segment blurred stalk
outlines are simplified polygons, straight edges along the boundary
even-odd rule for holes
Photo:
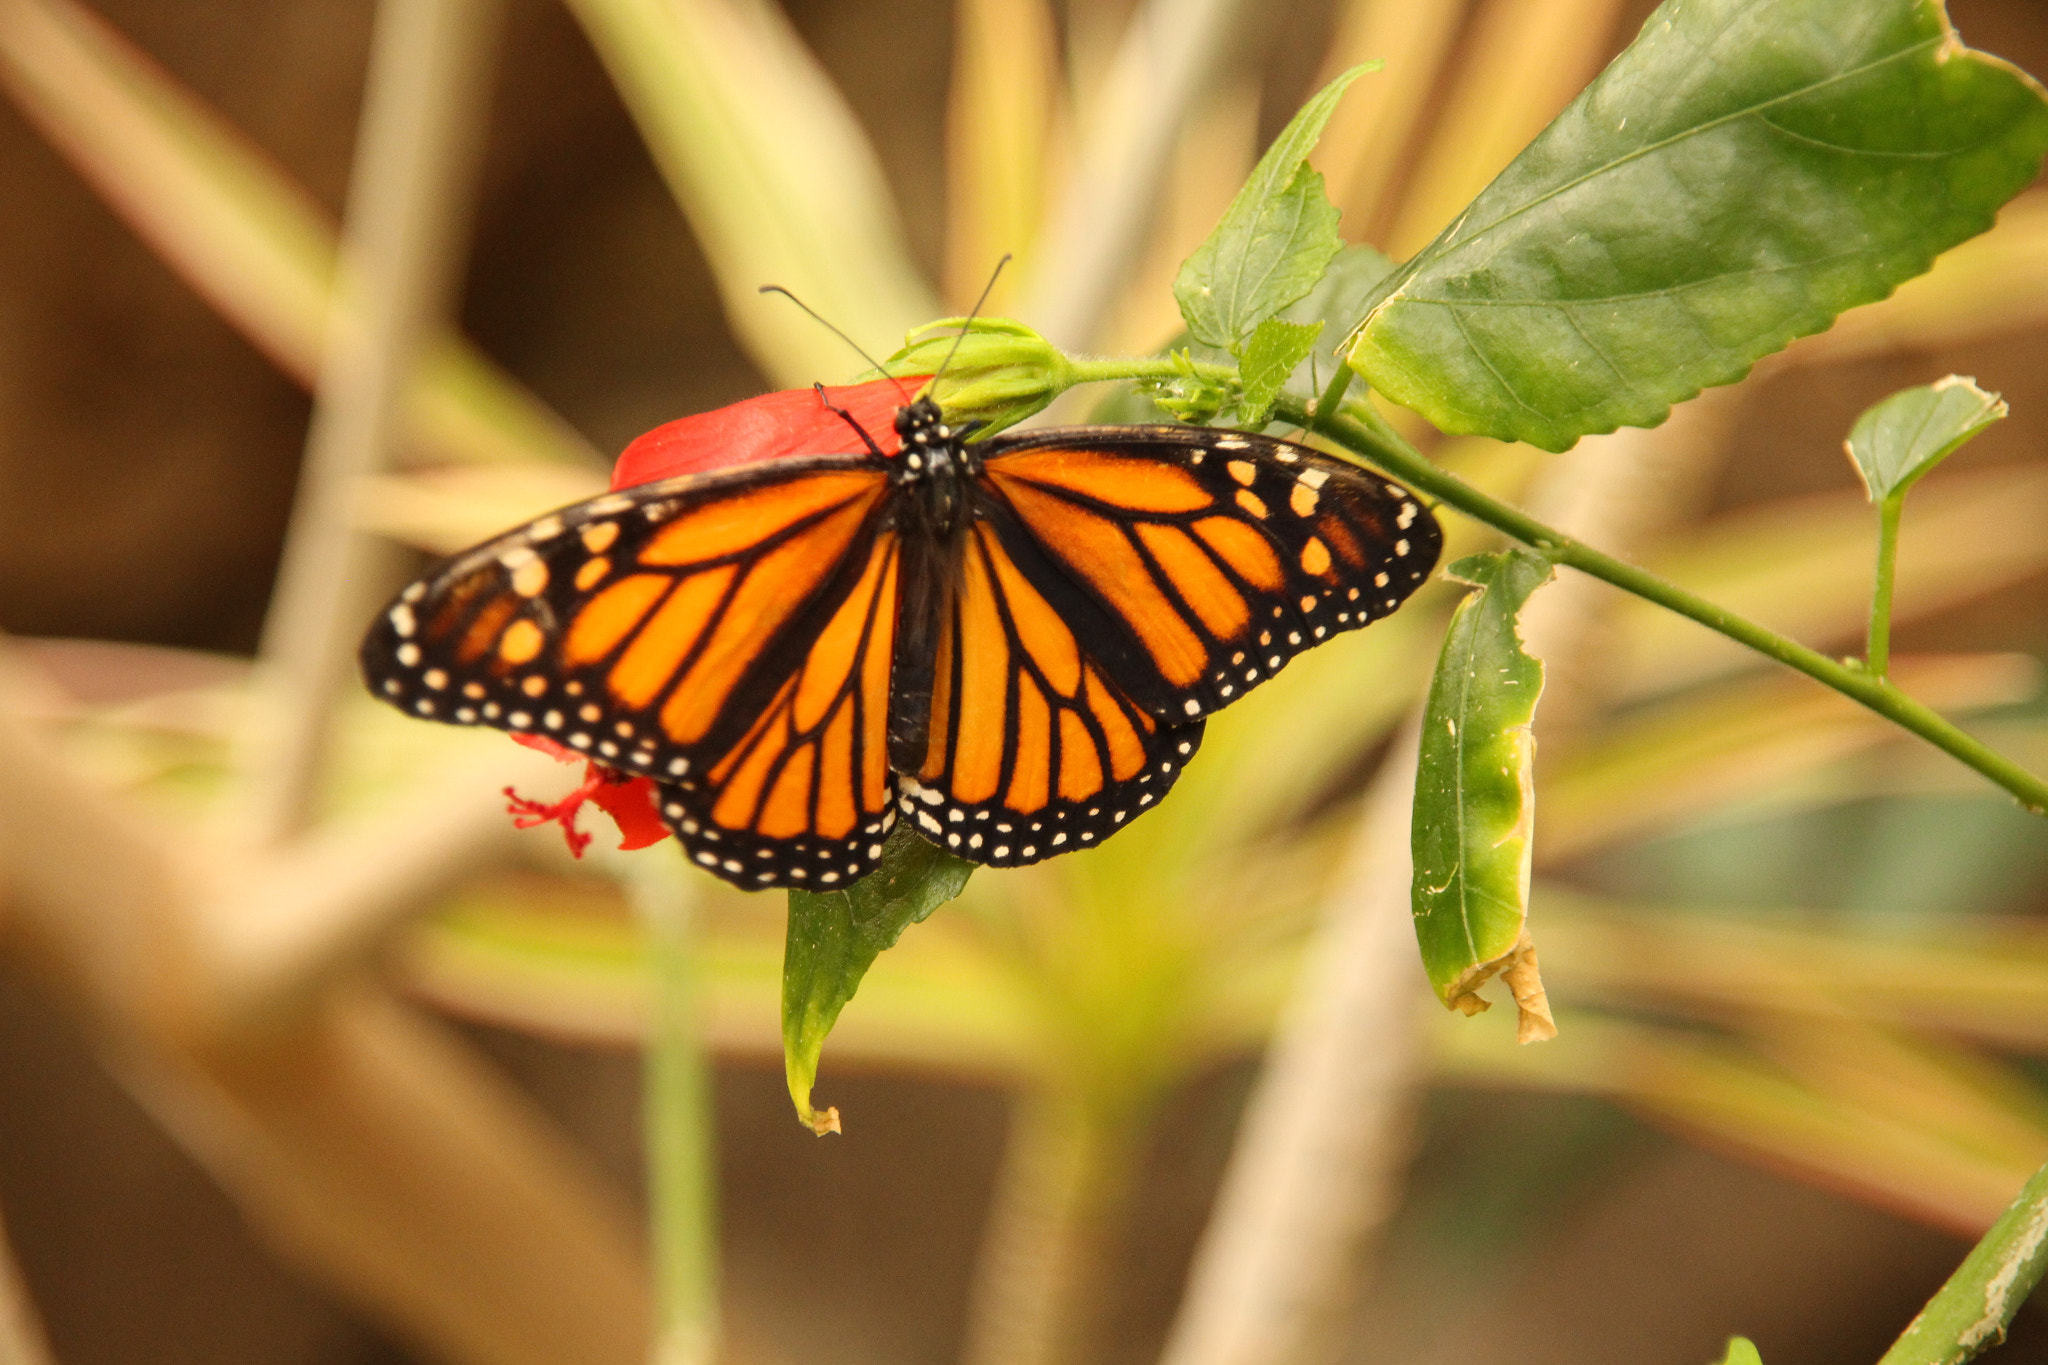
[[[677,863],[642,859],[620,869],[645,936],[652,989],[650,1016],[644,1048],[642,1125],[646,1147],[656,1315],[652,1357],[653,1365],[709,1365],[718,1351],[718,1247],[713,1112],[696,981],[693,897]]]
[[[384,465],[398,430],[405,389],[429,339],[453,308],[483,141],[500,10],[498,0],[382,0],[378,11],[343,244],[340,277],[346,303],[332,315],[299,490],[258,657],[256,710],[244,762],[251,776],[249,816],[255,841],[270,846],[301,833],[312,816],[330,736],[334,699],[351,678],[355,643],[396,552],[356,529],[364,479]]]
[[[1385,757],[1359,822],[1349,860],[1266,1056],[1162,1356],[1163,1365],[1292,1365],[1325,1357],[1352,1298],[1356,1260],[1363,1243],[1391,1210],[1407,1159],[1413,1090],[1419,1078],[1415,1028],[1421,983],[1408,908],[1410,808],[1412,804],[1415,740],[1412,724]]]
[[[1553,759],[1543,777],[1544,831],[1537,862],[1549,867],[1624,841],[1676,830],[1758,799],[1798,801],[1801,782],[1857,753],[1895,746],[1902,737],[1896,726],[1838,693],[1814,691],[1797,678],[1774,672],[1741,677],[1602,723]],[[1947,713],[1965,714],[2030,700],[2038,694],[2042,672],[2036,660],[2014,655],[1916,657],[1899,660],[1892,680],[1926,704]],[[1811,799],[1826,800],[1825,789],[1814,789]]]
[[[319,205],[241,134],[95,15],[66,0],[0,0],[0,83],[33,124],[160,257],[282,370],[309,387],[316,381],[335,303],[335,230]],[[408,443],[437,458],[476,460],[541,459],[597,464],[596,455],[571,428],[461,337],[445,330],[424,349],[405,407]]]
[[[1385,240],[1385,249],[1396,261],[1407,258],[1434,238],[1586,84],[1607,58],[1620,0],[1493,0],[1481,10],[1451,91]]]
[[[1686,912],[1675,908],[1602,905],[1540,880],[1533,895],[1542,908],[1556,989],[1579,1004],[1690,1015],[1714,1022],[1815,1018],[1838,1021],[1848,1001],[1867,1019],[1894,1029],[1963,1038],[1987,1047],[2048,1054],[2048,934],[2037,921],[2018,917],[1970,918],[1942,915],[1913,934],[1791,928],[1784,915],[1763,919]]]
[[[1827,1027],[1788,1047],[1789,1033],[1764,1033],[1762,1051],[1731,1038],[1567,1010],[1561,1013],[1559,1038],[1541,1048],[1509,1049],[1498,1031],[1441,1015],[1432,1037],[1436,1074],[1444,1083],[1533,1088],[1607,1097],[1704,1145],[1717,1147],[1958,1235],[1976,1236],[1996,1219],[2014,1190],[2048,1153],[2041,1097],[2023,1077],[1984,1058],[1921,1038],[1898,1040],[1856,1019],[1846,1002]]]
[[[1400,0],[1352,0],[1343,7],[1335,40],[1316,81],[1316,89],[1353,66],[1379,59],[1385,66],[1357,83],[1338,105],[1311,159],[1324,170],[1329,197],[1342,212],[1349,240],[1376,240],[1397,176],[1405,165],[1417,125],[1468,7],[1469,0],[1436,0],[1422,5]]]
[[[1960,1365],[2003,1341],[2010,1321],[2048,1268],[2048,1165],[2030,1177],[2018,1196],[1880,1361],[1879,1365]]]
[[[947,209],[945,304],[961,312],[972,306],[1004,253],[1015,254],[1020,267],[1028,267],[1033,237],[1042,219],[1042,203],[1052,146],[1065,129],[1055,18],[1046,0],[959,0],[947,126]],[[1017,269],[998,279],[983,309],[998,316],[1008,313]]]
[[[1126,28],[1104,86],[1087,100],[1066,182],[1058,188],[1047,225],[1039,234],[1016,313],[1058,345],[1074,351],[1093,347],[1118,297],[1120,284],[1144,248],[1147,231],[1156,216],[1175,147],[1191,108],[1213,79],[1227,42],[1237,29],[1248,0],[1142,0]]]
[[[1103,1310],[1113,1299],[1118,1278],[1109,1259],[1110,1244],[1135,1175],[1135,1149],[1142,1127],[1128,1105],[1072,1093],[1067,1087],[1029,1083],[1014,1096],[1008,1139],[975,1271],[963,1365],[1076,1365],[1097,1358]]]
[[[1408,908],[1409,844],[1414,761],[1412,728],[1385,760],[1360,822],[1349,869],[1272,1044],[1164,1356],[1165,1365],[1287,1365],[1326,1358],[1352,1299],[1359,1253],[1394,1201],[1406,1156],[1409,1107],[1419,1071],[1414,1030],[1418,977]],[[1627,543],[1676,512],[1673,489],[1698,483],[1675,475],[1714,448],[1680,420],[1664,432],[1592,439],[1549,474],[1547,502],[1569,523]],[[1522,634],[1535,656],[1571,664],[1598,645],[1587,606],[1542,609],[1555,585],[1536,595],[1523,617]]]
[[[505,814],[504,788],[545,791],[561,785],[561,768],[547,757],[497,743],[475,746],[474,756],[446,759],[360,816],[332,819],[251,866],[207,902],[201,942],[210,981],[208,1009],[224,1027],[265,1027],[296,1000],[370,956],[393,924],[418,911],[481,866],[513,853],[520,836]]]
[[[1186,327],[1171,289],[1183,260],[1203,242],[1242,185],[1258,156],[1261,91],[1249,74],[1220,77],[1191,109],[1175,145],[1158,209],[1142,250],[1120,280],[1113,309],[1097,341],[1112,354],[1153,353]]]
[[[402,1334],[458,1365],[636,1365],[644,1358],[645,1294],[628,1210],[568,1140],[454,1033],[360,980],[297,998],[294,1012],[265,1019],[262,1031],[213,1018],[218,993],[198,944],[222,870],[202,865],[208,849],[188,835],[177,839],[81,778],[41,731],[23,722],[21,698],[35,687],[20,659],[0,648],[0,881],[8,887],[8,937],[101,1043],[113,1073],[235,1202],[247,1220],[289,1262]]]
[[[646,1359],[649,1310],[632,1211],[586,1157],[535,1105],[451,1029],[362,982],[325,993],[301,1028],[194,1054],[119,1047],[112,1068],[155,1117],[232,1197],[251,1226],[281,1255],[455,1365],[638,1365]]]
[[[876,355],[892,351],[903,333],[937,314],[937,302],[911,256],[887,182],[863,130],[780,9],[764,0],[568,0],[609,72],[712,268],[733,334],[777,387],[802,386],[856,369],[844,343],[782,299],[759,296],[762,284],[782,284]]]
[[[52,1365],[53,1358],[7,1240],[4,1223],[0,1223],[0,1365]]]

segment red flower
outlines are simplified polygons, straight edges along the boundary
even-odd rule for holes
[[[899,443],[893,418],[930,376],[905,376],[825,389],[823,399],[816,390],[776,391],[719,409],[678,419],[645,433],[627,446],[615,466],[612,486],[615,490],[671,477],[788,456],[859,453],[867,448],[853,428],[826,404],[845,409],[885,453],[894,453]]]
[[[630,442],[614,467],[613,490],[668,478],[789,456],[860,453],[868,447],[846,419],[831,408],[843,408],[886,454],[899,449],[894,415],[930,376],[912,376],[827,389],[779,391],[665,424]],[[584,781],[563,799],[549,804],[519,796],[510,786],[504,790],[517,828],[560,823],[573,855],[580,858],[593,837],[577,829],[577,814],[588,800],[614,819],[622,836],[621,851],[647,847],[667,837],[653,781],[583,759],[582,755],[541,736],[512,732],[511,739],[564,762],[586,763]]]
[[[623,838],[619,849],[628,851],[650,846],[669,836],[658,812],[657,798],[651,781],[584,760],[579,754],[545,737],[511,732],[510,739],[565,763],[586,762],[585,778],[579,787],[557,802],[545,803],[519,796],[511,786],[504,789],[516,827],[524,829],[547,823],[561,823],[572,855],[580,858],[592,837],[576,828],[576,817],[584,801],[592,801],[614,820]]]

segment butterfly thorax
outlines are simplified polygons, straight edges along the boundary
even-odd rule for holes
[[[907,494],[904,503],[908,522],[937,543],[951,540],[955,531],[972,517],[969,492],[980,471],[980,461],[965,440],[979,424],[947,425],[937,405],[928,397],[923,397],[898,410],[895,421],[900,447],[892,462],[892,481]]]

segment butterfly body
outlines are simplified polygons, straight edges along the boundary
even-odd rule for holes
[[[1199,745],[1204,720],[1312,645],[1392,611],[1434,566],[1441,533],[1410,494],[1366,471],[1303,446],[1245,433],[1184,427],[1057,427],[969,442],[923,398],[897,413],[898,450],[777,460],[635,487],[560,510],[458,557],[401,593],[369,631],[361,656],[371,690],[415,716],[547,736],[604,765],[656,781],[663,817],[695,862],[742,887],[842,885],[871,871],[896,820],[971,861],[1013,866],[1096,843],[1159,800]]]

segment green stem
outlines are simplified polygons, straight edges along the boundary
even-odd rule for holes
[[[716,1355],[718,1270],[711,1098],[696,1014],[690,897],[679,878],[637,865],[627,880],[645,932],[652,990],[643,1078],[643,1130],[646,1149],[658,1332],[651,1357],[655,1365],[709,1365]]]
[[[1330,383],[1317,399],[1307,430],[1309,435],[1317,434],[1320,424],[1325,417],[1337,414],[1354,373],[1349,365],[1340,362]]]
[[[2007,1325],[2048,1267],[2048,1165],[2031,1176],[2022,1191],[1880,1361],[1879,1365],[1959,1365],[2004,1340]]]
[[[1070,357],[1069,383],[1073,384],[1135,380],[1158,380],[1175,378],[1183,372],[1173,357],[1142,356],[1100,358]],[[1239,378],[1236,368],[1226,364],[1189,360],[1186,367],[1196,376],[1224,387],[1235,387]]]
[[[1880,500],[1878,552],[1874,581],[1866,658],[1867,672],[1882,680],[1888,674],[1890,629],[1897,546],[1903,502],[1903,489]]]
[[[1318,430],[1407,484],[1528,545],[1549,557],[1671,610],[1817,680],[1934,744],[2014,795],[2029,811],[2048,814],[2048,782],[1994,751],[1922,703],[1863,668],[1831,658],[1728,611],[1650,573],[1601,552],[1476,489],[1429,462],[1369,410],[1353,405],[1342,413],[1323,414]],[[1303,401],[1284,394],[1273,415],[1306,426],[1310,416]]]

